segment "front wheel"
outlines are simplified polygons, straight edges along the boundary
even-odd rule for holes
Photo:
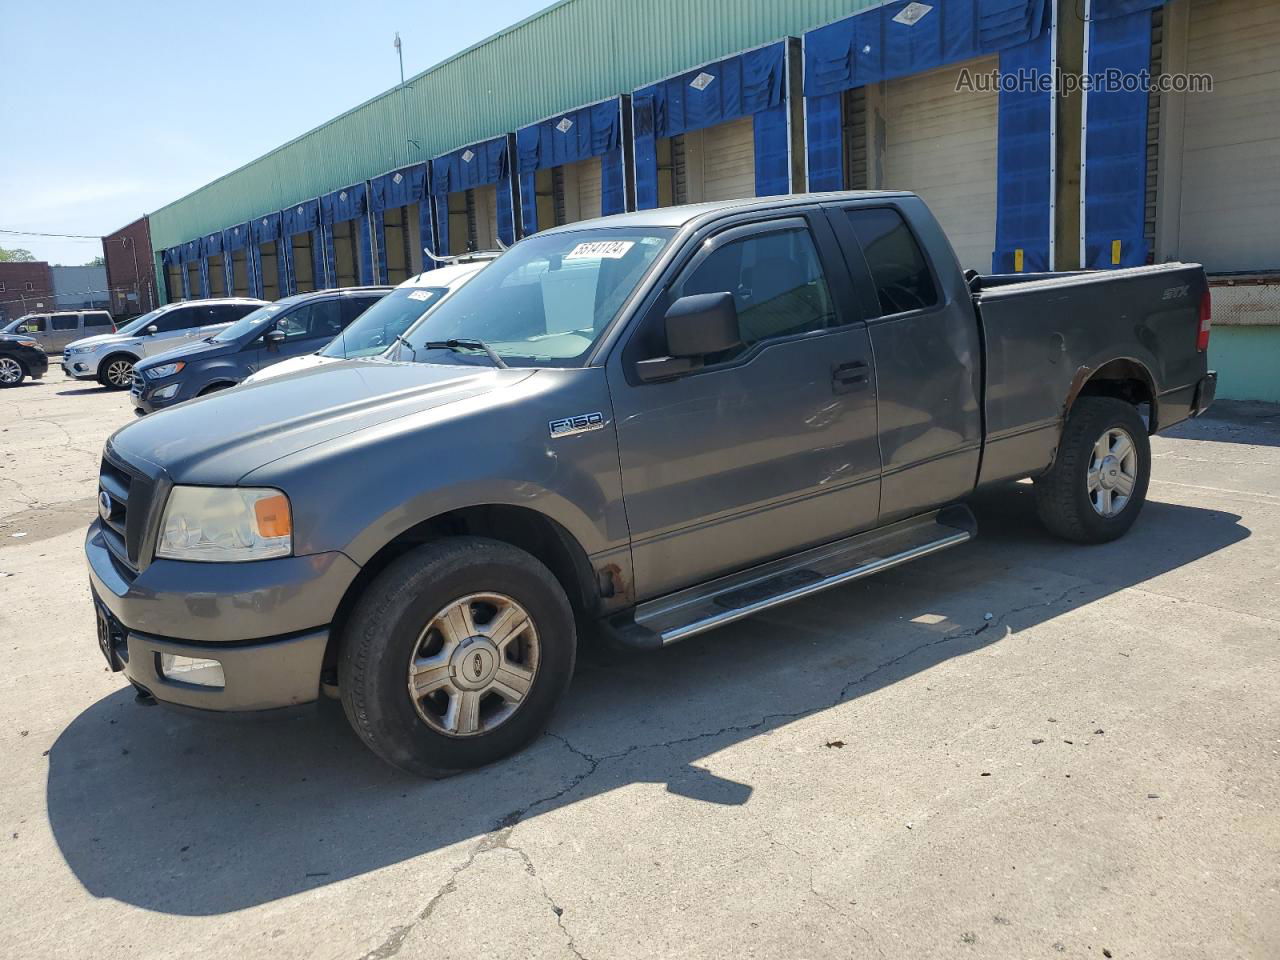
[[[99,380],[102,385],[115,390],[127,389],[132,385],[134,373],[134,358],[123,355],[114,355],[103,361],[99,374]]]
[[[437,777],[493,762],[523,747],[542,730],[566,690],[575,665],[576,641],[573,613],[563,589],[546,567],[528,553],[499,541],[459,536],[424,545],[399,558],[373,580],[356,605],[344,631],[339,662],[340,697],[350,723],[366,745],[390,764],[419,775]]]
[[[1086,397],[1077,400],[1068,418],[1053,468],[1034,482],[1038,516],[1048,530],[1058,536],[1081,543],[1104,543],[1120,537],[1133,525],[1144,503],[1152,465],[1146,425],[1133,406],[1116,398]]]
[[[21,383],[27,373],[21,361],[12,357],[2,356],[0,360],[0,389],[15,386]]]

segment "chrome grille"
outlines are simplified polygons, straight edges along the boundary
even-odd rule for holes
[[[139,569],[139,560],[144,537],[153,486],[151,481],[139,473],[125,467],[117,461],[104,456],[100,466],[99,489],[99,512],[104,540],[116,560],[129,571],[136,573]]]

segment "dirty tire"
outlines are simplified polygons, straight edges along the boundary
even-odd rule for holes
[[[573,612],[561,585],[544,565],[528,553],[503,542],[476,537],[451,537],[421,546],[394,561],[367,586],[344,628],[338,666],[341,703],[354,730],[370,749],[393,766],[421,776],[438,777],[491,763],[521,749],[543,729],[566,690],[575,667],[576,641]],[[433,729],[420,715],[408,690],[408,668],[424,629],[437,613],[461,598],[490,591],[512,598],[527,612],[537,633],[538,663],[531,685],[514,712],[493,729],[460,738]]]
[[[1123,535],[1133,525],[1144,503],[1150,477],[1151,459],[1147,428],[1134,406],[1122,400],[1102,397],[1083,397],[1076,402],[1068,418],[1053,468],[1035,481],[1035,501],[1039,518],[1050,533],[1075,542],[1093,544],[1109,542]],[[1093,460],[1095,444],[1111,429],[1122,429],[1132,440],[1137,456],[1136,483],[1127,503],[1113,517],[1102,516],[1091,502],[1088,477]]]

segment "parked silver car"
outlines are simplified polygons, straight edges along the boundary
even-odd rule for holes
[[[62,358],[62,370],[70,377],[83,380],[95,380],[112,389],[127,389],[132,385],[134,364],[140,359],[173,349],[188,342],[211,336],[252,311],[266,305],[265,301],[249,298],[223,298],[217,299],[184,301],[164,306],[131,321],[114,333],[80,339],[66,346]]]
[[[46,353],[57,353],[70,343],[92,336],[114,332],[115,326],[111,314],[104,310],[93,310],[81,311],[70,310],[27,314],[12,321],[0,330],[0,334],[24,335],[35,339]]]

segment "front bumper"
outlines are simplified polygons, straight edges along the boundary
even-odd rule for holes
[[[69,357],[64,353],[61,358],[61,367],[65,375],[72,378],[82,380],[93,380],[97,378],[100,358],[96,353],[78,354]]]
[[[181,403],[187,399],[184,389],[185,384],[182,380],[154,381],[146,379],[145,375],[135,372],[134,380],[129,394],[135,408],[135,414],[140,416]],[[158,393],[171,386],[178,387],[169,397],[157,397]]]
[[[47,355],[42,351],[31,350],[23,352],[20,356],[32,379],[42,379],[47,372],[49,363]]]
[[[157,560],[137,574],[122,569],[103,539],[99,521],[88,530],[85,546],[92,592],[105,617],[107,641],[113,669],[122,669],[129,680],[162,702],[199,709],[226,712],[263,711],[298,705],[318,699],[321,667],[328,639],[328,628],[340,599],[360,569],[341,552],[240,563],[199,563]],[[161,654],[216,660],[222,665],[224,685],[219,688],[201,686],[164,676],[161,667]]]

